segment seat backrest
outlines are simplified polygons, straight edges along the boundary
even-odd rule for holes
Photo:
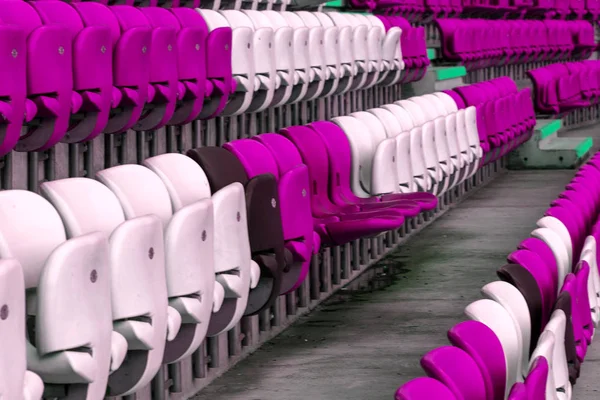
[[[561,207],[552,207],[547,210],[546,215],[536,222],[539,228],[549,228],[556,232],[560,236],[561,240],[567,251],[569,268],[571,267],[573,262],[575,234],[566,224],[569,216],[563,211]]]
[[[558,270],[553,251],[542,239],[531,237],[524,240],[519,244],[518,248],[532,251],[538,254],[538,255],[545,264],[552,280],[552,288],[554,295],[550,298],[555,300],[556,293],[558,293]]]
[[[401,100],[393,103],[405,109],[409,114],[412,120],[415,127],[424,125],[423,124],[429,120],[419,105],[412,101],[408,100]]]
[[[186,155],[196,162],[204,172],[208,178],[212,194],[234,182],[239,182],[244,186],[248,183],[248,178],[241,162],[231,152],[219,147],[204,147],[188,150]]]
[[[446,385],[454,394],[457,398],[474,399],[484,399],[486,395],[486,391],[482,375],[476,363],[467,352],[459,348],[451,346],[444,346],[433,350],[424,355],[421,361],[421,365],[427,375],[440,381]]]
[[[51,204],[42,197],[32,192],[19,190],[12,190],[8,191],[0,191],[0,258],[11,258],[17,260],[23,269],[24,280],[26,289],[36,288],[48,257],[58,246],[66,241],[65,228],[57,211]]]
[[[486,325],[478,321],[469,320],[460,323],[452,327],[448,332],[448,340],[455,346],[467,352],[477,364],[482,374],[486,389],[487,394],[486,399],[493,400],[504,400],[506,376],[506,366],[503,348],[499,340],[493,331]]]
[[[502,345],[504,353],[507,371],[505,386],[505,393],[509,392],[512,385],[523,380],[521,370],[521,363],[522,351],[519,345],[518,334],[512,319],[508,311],[497,302],[487,299],[482,299],[469,304],[465,309],[465,313],[470,319],[481,322],[489,327],[496,335]]]
[[[377,108],[366,110],[370,113],[376,116],[384,127],[386,135],[389,139],[395,137],[403,131],[402,127],[397,119],[391,111],[387,109],[382,107],[383,108]]]
[[[407,110],[400,106],[396,104],[390,104],[380,107],[387,110],[391,112],[395,117],[400,128],[400,132],[409,132],[414,126],[413,120],[411,116]]]
[[[331,121],[338,125],[346,134],[349,140],[352,151],[352,188],[355,194],[360,197],[370,197],[373,160],[376,149],[373,145],[373,141],[368,133],[369,129],[362,121],[356,118],[347,116],[333,118]]]
[[[210,200],[211,196],[211,191],[209,181],[201,167],[189,157],[178,153],[167,153],[157,156],[148,158],[144,160],[143,165],[150,169],[161,179],[169,194],[174,212],[186,206],[202,200]]]
[[[520,341],[520,346],[522,350],[522,373],[525,377],[529,369],[529,353],[531,333],[531,321],[526,300],[516,287],[507,282],[499,281],[494,281],[484,286],[481,291],[484,296],[501,304],[508,312],[511,316]]]
[[[559,233],[557,233],[554,229],[547,227],[541,227],[531,232],[532,237],[542,240],[553,252],[557,267],[558,287],[557,285],[559,291],[562,286],[566,275],[571,269],[571,265],[569,261],[569,256],[565,242]],[[544,222],[547,221],[553,222],[551,217],[544,217]],[[542,223],[543,226],[548,224]]]

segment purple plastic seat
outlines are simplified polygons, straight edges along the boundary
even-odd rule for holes
[[[60,25],[68,29],[71,39],[73,52],[72,59],[73,88],[71,113],[78,116],[70,119],[68,129],[63,140],[69,143],[80,142],[90,140],[101,134],[108,122],[109,114],[111,110],[112,90],[112,46],[109,27],[103,26],[85,27],[78,12],[67,3],[52,0],[48,1],[36,1],[30,3],[37,11],[45,25]]]
[[[506,376],[506,368],[504,352],[501,343],[492,330],[487,326],[479,321],[469,320],[460,323],[451,328],[448,332],[448,338],[451,344],[467,352],[476,363],[481,371],[486,390],[486,395],[485,400],[504,400]]]
[[[541,256],[535,252],[530,250],[518,250],[511,253],[507,258],[509,262],[520,265],[529,271],[534,278],[540,291],[542,306],[541,322],[540,331],[544,328],[550,317],[550,314],[556,298],[557,289],[554,283],[552,274],[549,267]],[[536,341],[532,340],[532,344]]]
[[[152,31],[146,19],[138,9],[134,11],[140,25],[121,25],[119,21],[120,12],[115,13],[108,7],[102,4],[93,2],[80,2],[71,4],[79,13],[83,22],[86,27],[109,27],[113,51],[112,68],[112,96],[111,104],[113,111],[104,130],[105,133],[120,133],[132,128],[142,115],[148,97],[149,79],[149,71],[147,67],[150,62],[149,51],[140,51],[151,47]]]
[[[232,29],[229,27],[218,27],[209,31],[206,21],[202,27],[207,32],[206,53],[206,72],[207,76],[206,95],[210,98],[204,105],[200,115],[201,119],[208,119],[213,118],[220,114],[225,108],[230,96],[235,92],[236,84],[232,71],[232,59],[230,50],[232,47]]]
[[[512,387],[508,397],[508,400],[528,400],[527,386],[523,383],[519,382],[516,382]]]
[[[551,287],[555,297],[558,290],[558,268],[554,254],[551,248],[542,240],[538,238],[531,237],[524,240],[518,245],[518,249],[530,250],[536,253],[542,259],[546,266],[548,273],[551,278],[552,283]],[[551,304],[553,306],[556,299],[554,298]]]
[[[314,130],[306,126],[294,126],[283,129],[279,132],[292,141],[299,151],[305,164],[309,168],[309,172],[313,181],[312,195],[319,199],[318,203],[313,203],[313,213],[320,212],[337,214],[342,213],[350,213],[363,218],[380,217],[399,218],[403,221],[405,216],[415,216],[421,211],[417,204],[411,201],[407,204],[390,204],[379,207],[369,204],[364,205],[347,202],[342,205],[337,204],[330,199],[330,190],[333,185],[330,179],[328,154],[323,142]]]
[[[174,125],[187,124],[198,118],[202,109],[207,88],[206,69],[206,44],[208,33],[205,22],[198,12],[189,8],[175,8],[168,10],[157,7],[145,7],[141,9],[154,27],[170,27],[176,30],[176,43],[171,44],[176,52],[176,67],[178,83],[177,95],[177,101],[174,112],[169,124]]]
[[[308,183],[308,189],[303,189],[301,195],[310,199],[314,230],[318,233],[322,243],[329,245],[341,245],[363,237],[373,236],[388,230],[398,229],[403,219],[374,217],[359,212],[358,215],[346,214],[334,212],[339,210],[329,202],[328,198],[320,195],[327,192],[326,181],[324,187],[323,180],[318,175],[324,171],[313,170],[305,165],[298,149],[289,139],[280,135],[265,134],[255,137],[270,150],[278,166],[280,177],[299,166],[305,166]]]
[[[441,400],[457,400],[458,398],[453,394],[451,390],[442,383],[435,379],[427,377],[419,377],[408,382],[403,385],[396,391],[395,400],[428,400],[432,399]]]
[[[317,133],[327,149],[330,170],[330,197],[334,203],[339,205],[350,204],[358,204],[362,206],[381,203],[389,206],[395,203],[400,204],[396,201],[408,200],[417,203],[420,209],[425,210],[434,210],[437,204],[437,198],[434,194],[420,192],[401,194],[396,194],[384,195],[380,197],[364,198],[357,197],[352,191],[350,187],[351,155],[351,150],[346,136],[342,129],[337,125],[328,121],[318,121],[307,125]]]
[[[137,8],[125,5],[115,5],[109,7],[116,16],[123,32],[140,27],[149,27],[151,31],[151,44],[145,51],[148,55],[147,63],[142,67],[147,71],[148,77],[147,95],[146,104],[139,119],[132,129],[143,131],[147,130],[158,129],[166,125],[172,117],[176,106],[178,86],[177,65],[177,52],[172,50],[176,43],[176,29],[172,26],[165,24],[163,17],[169,14],[155,10],[148,11],[144,8]],[[126,68],[133,68],[129,64]]]
[[[486,389],[482,375],[477,364],[468,353],[459,348],[451,346],[443,346],[426,353],[421,360],[421,365],[427,375],[438,380],[447,386],[453,393],[458,398],[473,400],[486,398]]]
[[[20,121],[21,115],[25,115],[24,133],[20,137],[14,148],[18,151],[35,151],[46,150],[62,140],[68,129],[72,108],[73,85],[72,48],[72,41],[68,28],[59,26],[44,26],[38,13],[29,3],[15,0],[5,0],[0,8],[0,20],[7,24],[23,31],[27,37],[26,50],[23,54],[28,66],[25,69],[27,76],[27,94],[28,100],[25,104],[26,108],[12,111],[10,115],[19,110],[21,114],[15,118]],[[7,53],[13,57],[14,51],[10,49]],[[15,107],[22,107],[18,101]]]
[[[576,265],[575,273],[577,284],[578,298],[576,303],[579,311],[584,335],[588,345],[591,345],[592,339],[594,332],[594,326],[591,315],[590,308],[590,303],[588,291],[588,282],[590,271],[590,265],[585,261],[581,261]]]
[[[12,25],[5,24],[0,15],[0,73],[4,76],[10,76],[12,79],[3,79],[0,83],[0,112],[4,117],[0,119],[0,157],[4,156],[14,148],[21,135],[21,131],[24,121],[26,102],[35,108],[34,103],[27,98],[27,66],[25,57],[13,57],[13,51],[17,54],[27,54],[27,33],[25,28]]]
[[[587,341],[585,337],[579,306],[580,302],[579,297],[577,279],[574,274],[571,273],[567,275],[561,291],[568,292],[571,298],[571,314],[577,357],[580,362],[584,361],[587,350]]]
[[[549,370],[548,360],[541,356],[535,359],[532,364],[528,375],[525,380],[525,384],[527,391],[527,400],[546,400],[546,386]]]
[[[223,147],[236,155],[244,167],[246,173],[250,179],[256,176],[264,174],[272,174],[278,183],[279,202],[285,247],[293,256],[294,262],[289,271],[284,274],[281,285],[282,294],[292,291],[299,287],[304,280],[309,270],[312,254],[318,252],[318,242],[315,249],[315,242],[309,199],[301,193],[308,188],[308,172],[305,166],[301,165],[281,175],[278,167],[270,151],[260,140],[266,137],[279,135],[273,134],[265,134],[255,138],[259,140],[242,139],[227,143]]]

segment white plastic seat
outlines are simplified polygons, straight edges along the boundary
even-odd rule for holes
[[[596,326],[597,328],[600,321],[600,276],[598,271],[597,256],[597,244],[594,236],[591,235],[586,237],[580,258],[580,261],[586,261],[590,268],[590,275],[588,281],[588,294],[590,302],[590,309],[595,328]]]
[[[464,124],[462,119],[464,115],[464,123],[468,144],[475,159],[477,160],[472,171],[470,176],[475,174],[479,166],[479,162],[483,156],[483,149],[481,148],[477,125],[477,115],[475,106],[466,107],[464,114],[459,111],[457,114],[457,126]]]
[[[325,68],[325,82],[323,91],[320,95],[324,97],[334,94],[337,90],[340,79],[339,79],[342,74],[339,51],[339,37],[340,33],[338,28],[329,20],[329,24],[323,24],[315,12],[303,11],[298,11],[294,13],[298,15],[309,28],[318,27],[323,27],[323,41]]]
[[[529,370],[529,355],[531,335],[531,320],[527,302],[519,290],[511,284],[503,281],[494,281],[484,286],[481,290],[482,295],[502,305],[510,315],[515,326],[519,342],[519,346],[522,350],[521,358],[521,373],[524,378]]]
[[[129,354],[122,366],[109,377],[107,395],[113,396],[130,394],[147,385],[156,374],[162,363],[166,341],[174,339],[179,329],[181,320],[177,320],[178,313],[168,306],[167,288],[165,274],[164,240],[162,222],[157,216],[149,215],[127,220],[117,197],[111,190],[96,180],[85,178],[70,178],[42,183],[41,192],[54,206],[62,218],[68,237],[73,238],[84,237],[91,232],[101,232],[109,238],[111,287],[112,305],[113,328],[126,338]]]
[[[68,385],[75,391],[81,391],[79,399],[96,400],[104,397],[111,367],[118,368],[125,357],[126,343],[122,336],[113,331],[111,308],[111,278],[107,237],[98,231],[67,240],[65,228],[58,213],[47,200],[35,193],[21,190],[7,190],[0,193],[0,259],[12,258],[22,265],[25,288],[27,292],[27,314],[29,319],[33,319],[35,327],[27,336],[27,368],[39,375],[46,384]],[[8,309],[8,315],[21,319],[26,315],[16,304],[13,310]],[[39,381],[30,375],[32,392],[40,391]],[[15,322],[21,326],[16,335],[24,335],[23,321]],[[16,283],[14,290],[23,288],[22,284]],[[2,296],[12,294],[10,290],[2,292]],[[6,399],[18,399],[7,395]],[[18,356],[13,362],[18,363]]]
[[[276,80],[277,83],[270,107],[277,107],[286,104],[291,97],[294,84],[294,76],[295,72],[294,63],[294,57],[292,45],[293,33],[293,29],[288,26],[279,26],[273,23],[267,14],[263,12],[255,10],[244,10],[243,12],[249,17],[253,24],[255,29],[267,28],[273,30],[273,40],[272,45],[273,61],[277,77]]]
[[[570,264],[567,248],[563,239],[556,231],[550,228],[542,227],[531,232],[531,236],[540,239],[545,242],[552,251],[554,255],[558,269],[557,273],[558,279],[558,292],[560,292],[566,276],[571,270],[571,262]],[[552,217],[544,217],[541,219],[550,218],[554,218]],[[541,220],[538,220],[538,227],[539,225]]]
[[[370,21],[363,14],[350,13],[346,13],[344,15],[351,25],[356,29],[361,26],[365,26],[367,30],[366,51],[366,65],[368,77],[366,82],[363,88],[369,88],[375,85],[379,82],[383,71],[382,54],[381,46],[385,35],[385,30],[378,25],[373,26]]]
[[[465,179],[467,170],[461,158],[461,152],[459,149],[457,120],[456,115],[457,109],[456,105],[450,96],[442,92],[435,92],[437,93],[421,96],[430,102],[436,109],[438,116],[444,118],[444,126],[443,130],[445,138],[444,145],[448,154],[448,161],[451,165],[455,175],[451,186],[455,186]]]
[[[481,322],[490,328],[497,336],[503,348],[507,370],[506,379],[506,386],[505,393],[509,393],[512,386],[515,382],[523,382],[522,372],[521,366],[522,350],[519,346],[518,332],[516,330],[512,318],[509,313],[503,306],[496,302],[488,299],[482,299],[469,304],[465,309],[465,315],[470,319]]]
[[[308,50],[308,39],[309,29],[305,26],[290,26],[282,13],[276,11],[268,10],[262,12],[270,21],[277,34],[277,31],[282,28],[292,28],[291,46],[289,48],[288,52],[291,58],[291,63],[293,70],[292,82],[293,86],[288,103],[293,103],[302,100],[307,93],[309,82],[309,76],[310,66]],[[276,54],[279,54],[280,50],[276,50]]]
[[[353,63],[355,72],[355,76],[352,87],[353,90],[364,88],[368,82],[369,68],[369,63],[367,46],[368,40],[368,27],[364,25],[352,24],[345,14],[335,11],[326,13],[336,26],[341,27],[351,27],[352,31],[352,36],[351,45],[353,57]]]
[[[546,383],[546,400],[559,400],[556,390],[556,386],[554,381],[553,360],[554,349],[557,344],[553,333],[549,330],[546,330],[539,336],[538,343],[531,356],[531,365],[539,357],[544,357],[548,363],[548,375]]]
[[[44,385],[40,377],[27,369],[27,355],[25,319],[26,314],[24,277],[22,267],[16,259],[1,259],[0,264],[0,398],[4,399],[27,400],[41,400],[44,389]]]
[[[236,115],[243,114],[251,105],[255,91],[259,89],[255,87],[255,77],[253,43],[253,31],[250,27],[244,26],[232,27],[226,18],[216,10],[196,9],[202,16],[205,21],[210,32],[216,29],[227,27],[232,28],[232,75],[236,82],[235,92],[223,111],[221,115]]]
[[[568,261],[569,265],[572,265],[574,256],[573,251],[572,241],[568,230],[560,220],[554,217],[550,216],[545,216],[540,219],[536,223],[538,227],[543,228],[548,228],[554,230],[561,238],[567,251],[568,257]]]
[[[284,11],[279,13],[285,18],[287,22],[293,29],[304,28],[308,28],[307,40],[305,41],[306,51],[306,56],[310,67],[306,72],[309,83],[308,89],[303,100],[312,100],[320,96],[324,88],[326,77],[325,48],[324,45],[324,27],[308,27],[300,17],[296,13],[288,11]]]
[[[258,284],[260,277],[260,268],[251,258],[247,224],[245,194],[242,184],[233,183],[212,194],[214,229],[214,270],[216,277],[213,314],[208,329],[208,336],[215,336],[232,328],[238,323],[244,314],[248,303],[249,291]],[[163,181],[168,190],[174,209],[180,209],[207,198],[210,194],[210,186],[205,173],[195,161],[184,155],[176,153],[169,153],[146,159],[143,163],[153,170]]]
[[[451,161],[448,151],[448,146],[446,136],[446,124],[444,114],[445,110],[436,108],[434,104],[424,96],[419,96],[408,99],[420,107],[427,121],[423,126],[423,135],[425,155],[426,159],[431,158],[427,168],[435,168],[437,171],[437,176],[438,182],[443,182],[440,194],[451,188],[455,178],[455,174],[454,165]],[[434,166],[434,157],[436,161]]]
[[[271,105],[275,91],[281,84],[281,79],[276,71],[275,62],[274,30],[270,27],[266,27],[256,28],[249,17],[241,11],[237,10],[221,10],[220,12],[225,18],[234,31],[239,28],[249,28],[251,32],[251,39],[245,38],[243,42],[246,43],[246,51],[248,41],[251,40],[252,44],[250,47],[252,54],[248,60],[254,65],[244,64],[238,66],[243,69],[242,75],[250,76],[254,73],[254,92],[250,106],[246,110],[246,112],[259,112],[264,110]],[[234,65],[238,62],[236,52],[242,50],[235,45],[239,44],[234,40],[232,47],[232,68],[238,68]]]
[[[422,127],[426,120],[425,116],[420,108],[413,102],[406,100],[402,100],[394,103],[404,109],[410,117],[414,127],[410,131],[410,145],[411,163],[414,176],[414,180],[419,190],[437,194],[438,190],[437,169],[435,173],[427,169],[423,139]]]
[[[95,177],[115,193],[124,211],[127,220],[148,215],[154,215],[160,217],[164,230],[164,241],[166,284],[169,306],[179,314],[175,317],[184,324],[184,328],[177,337],[168,343],[165,352],[165,363],[176,362],[192,354],[199,346],[205,338],[212,311],[215,280],[213,233],[214,229],[212,201],[208,198],[174,210],[168,190],[159,176],[146,167],[134,164],[126,164],[99,171]]]
[[[401,78],[402,71],[405,67],[404,62],[402,58],[402,54],[400,42],[402,31],[399,27],[391,27],[386,33],[385,27],[382,21],[374,15],[368,13],[364,18],[367,18],[373,27],[379,27],[384,32],[381,47],[382,71],[386,71],[380,75],[379,84],[386,86],[393,85],[399,82]]]
[[[394,161],[396,149],[395,140],[387,139],[380,143],[371,135],[369,127],[362,120],[352,116],[343,116],[332,119],[345,133],[349,141],[352,155],[351,187],[355,195],[364,198],[379,194],[390,193],[395,187],[395,180],[387,167],[395,166]],[[378,120],[373,115],[369,115]]]
[[[372,147],[375,151],[372,157],[370,188],[370,192],[378,194],[389,193],[397,193],[399,189],[396,160],[397,156],[396,141],[394,138],[388,138],[385,127],[379,118],[371,112],[356,112],[349,115],[359,120],[369,129],[362,134],[367,134],[370,138],[372,142]],[[342,122],[344,130],[353,128]],[[364,169],[364,165],[360,166]]]
[[[396,104],[389,104],[373,110],[386,110],[390,113],[377,112],[377,115],[384,124],[389,137],[396,137],[397,156],[396,161],[399,192],[404,193],[416,192],[418,190],[414,176],[411,158],[411,139],[410,131],[414,128],[414,124],[408,112],[402,107]],[[394,117],[393,121],[389,119],[391,114]]]
[[[558,309],[553,312],[549,321],[543,330],[552,332],[555,339],[555,344],[552,356],[552,366],[554,383],[560,398],[564,393],[565,398],[570,400],[572,397],[572,386],[569,380],[569,374],[565,346],[565,336],[567,320],[563,310]]]

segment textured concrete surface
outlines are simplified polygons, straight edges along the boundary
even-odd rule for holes
[[[534,229],[536,221],[572,176],[573,171],[521,171],[508,173],[472,196],[381,262],[393,273],[392,284],[384,289],[370,292],[344,292],[331,300],[256,352],[196,396],[194,400],[390,400],[398,386],[422,373],[419,362],[421,356],[434,347],[447,344],[446,331],[461,319],[464,307],[478,298],[481,286],[496,279],[495,270],[504,264],[507,254]],[[589,400],[598,399],[600,365],[600,346],[593,347],[575,392],[577,399]]]

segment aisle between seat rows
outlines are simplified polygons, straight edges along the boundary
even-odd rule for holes
[[[445,331],[460,320],[465,306],[480,297],[478,288],[496,279],[495,270],[506,262],[506,255],[515,248],[519,240],[535,228],[535,222],[572,176],[573,171],[525,171],[508,173],[476,193],[381,262],[399,267],[401,273],[395,283],[384,291],[355,295],[346,302],[343,295],[337,296],[320,309],[283,333],[205,389],[193,400],[269,400],[273,399],[302,400],[309,398],[328,400],[343,398],[347,400],[388,400],[400,384],[422,374],[419,364],[420,357],[431,348],[446,344]],[[588,400],[583,387],[577,389],[578,399]]]

